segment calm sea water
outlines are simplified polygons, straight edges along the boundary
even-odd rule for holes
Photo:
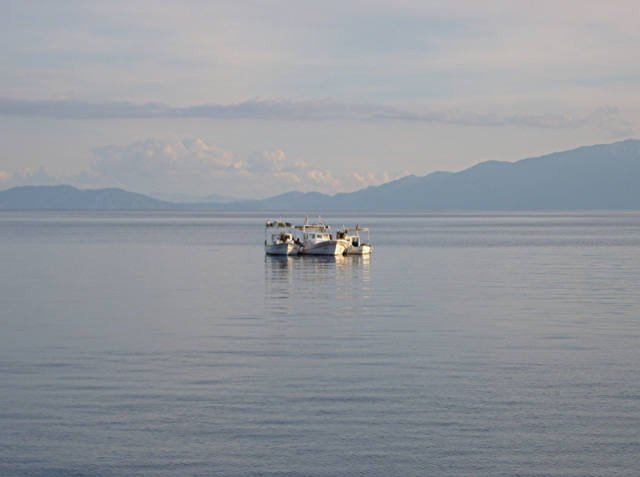
[[[640,213],[325,216],[330,223],[372,227],[373,257],[268,258],[262,252],[264,214],[180,213],[0,213],[0,476],[531,476],[638,475],[640,448]]]

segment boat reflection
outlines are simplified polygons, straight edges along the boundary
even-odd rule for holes
[[[360,256],[265,256],[265,298],[268,311],[279,316],[293,313],[296,308],[295,302],[311,304],[316,300],[329,304],[340,307],[339,301],[354,298],[365,298],[369,297],[371,257],[366,255]]]
[[[294,273],[300,278],[304,277],[309,279],[322,278],[328,273],[351,270],[368,273],[371,259],[369,255],[338,256],[322,255],[296,256],[281,256],[274,255],[270,256],[265,256],[265,270],[267,275],[271,275],[271,279],[280,279],[282,273]]]

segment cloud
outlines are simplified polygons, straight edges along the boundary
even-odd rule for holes
[[[199,138],[188,138],[173,142],[150,138],[125,145],[109,145],[93,149],[93,160],[88,168],[74,175],[54,177],[41,168],[35,170],[27,169],[15,172],[0,170],[0,184],[6,187],[22,185],[40,185],[66,183],[82,187],[120,187],[128,190],[149,194],[187,194],[191,196],[207,196],[215,193],[245,197],[265,197],[293,190],[316,191],[331,193],[353,190],[390,179],[387,172],[377,175],[370,172],[365,174],[348,171],[336,172],[312,166],[300,158],[288,156],[283,149],[278,148],[255,151],[244,160],[240,160],[230,151]]]
[[[255,152],[251,154],[246,164],[247,171],[259,174],[272,173],[295,172],[305,169],[308,165],[303,161],[293,161],[288,158],[283,150],[279,149],[267,150],[260,152]]]
[[[0,21],[5,41],[2,77],[3,95],[18,98],[97,98],[141,102],[140,108],[131,103],[83,104],[41,104],[54,117],[151,117],[187,114],[220,117],[253,117],[255,106],[238,100],[253,97],[335,97],[351,102],[388,102],[392,104],[420,104],[438,108],[456,104],[472,112],[479,102],[491,112],[514,105],[519,109],[542,108],[552,114],[569,110],[558,106],[559,101],[583,112],[609,103],[637,111],[638,62],[634,60],[640,35],[640,19],[635,2],[583,0],[516,2],[505,0],[440,2],[408,0],[373,0],[365,4],[358,0],[307,2],[287,0],[270,3],[229,1],[195,2],[188,9],[168,1],[72,2],[14,2]],[[197,105],[192,108],[174,108],[157,102]]]
[[[361,173],[355,172],[350,172],[350,178],[352,182],[362,188],[372,185],[377,185],[388,182],[393,179],[388,172],[385,172],[380,175],[370,172]]]
[[[232,194],[249,197],[274,195],[292,190],[315,190],[330,193],[357,189],[368,185],[380,183],[390,175],[383,173],[379,177],[371,173],[363,175],[348,171],[338,176],[334,172],[313,167],[302,159],[289,157],[281,148],[254,151],[244,160],[238,160],[232,152],[198,138],[171,142],[151,138],[122,146],[112,145],[94,149],[95,158],[90,168],[72,177],[65,178],[66,182],[89,187],[116,186],[131,190],[150,194],[165,193],[179,193],[204,196],[214,193]]]
[[[53,118],[64,119],[112,119],[170,117],[175,113],[175,109],[159,103],[136,104],[128,102],[112,101],[97,102],[73,100],[28,100],[5,98],[0,98],[0,114],[12,116]]]
[[[4,187],[9,187],[27,185],[50,185],[58,183],[58,179],[50,175],[49,175],[43,167],[35,169],[27,168],[13,172],[5,170],[0,170],[0,184]]]
[[[362,175],[355,172],[349,172],[338,174],[332,171],[317,168],[310,165],[305,160],[289,158],[281,148],[252,153],[244,166],[246,172],[256,176],[268,176],[276,183],[281,184],[286,190],[286,186],[300,188],[304,190],[318,190],[328,192],[333,192],[347,190],[353,190],[375,184],[380,184],[390,175],[386,172],[378,176],[372,172]]]
[[[334,120],[361,121],[399,121],[433,123],[472,127],[513,127],[545,129],[574,129],[591,127],[603,130],[616,137],[634,134],[631,123],[622,118],[619,108],[611,106],[603,106],[579,114],[557,113],[535,114],[501,114],[451,110],[420,109],[410,110],[387,105],[368,103],[343,103],[331,99],[313,100],[267,100],[255,99],[229,104],[207,104],[184,107],[174,107],[160,103],[139,104],[127,102],[92,102],[65,100],[24,100],[0,98],[0,116],[42,117],[68,119],[182,118],[241,119],[321,121]]]
[[[275,149],[252,153],[246,163],[245,168],[247,172],[257,175],[270,176],[285,184],[301,187],[305,190],[318,190],[332,192],[347,190],[353,190],[389,181],[391,176],[388,172],[377,174],[370,172],[360,173],[352,171],[343,171],[339,173],[314,167],[303,160],[289,158],[282,149]]]
[[[113,145],[93,149],[95,160],[89,169],[75,179],[88,184],[110,184],[137,191],[170,193],[200,191],[211,194],[215,189],[216,181],[242,168],[242,163],[236,160],[231,152],[207,143],[201,139],[186,139],[176,142],[168,142],[155,139],[149,139],[123,146]]]

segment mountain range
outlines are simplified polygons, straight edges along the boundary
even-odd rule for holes
[[[212,208],[231,210],[297,210],[306,212],[345,210],[361,211],[426,210],[541,210],[640,209],[640,141],[630,139],[616,143],[590,146],[512,162],[493,161],[483,162],[459,172],[436,172],[423,176],[410,175],[378,186],[373,186],[353,192],[327,195],[316,192],[291,192],[261,200],[252,200],[185,204],[160,200],[120,189],[81,190],[70,186],[31,186],[17,187],[0,192],[0,209],[161,209]]]
[[[16,187],[0,192],[0,209],[33,210],[131,210],[172,209],[178,206],[174,203],[160,200],[143,195],[116,188],[94,189],[87,189],[83,190],[67,185],[58,185],[56,186],[26,186]]]

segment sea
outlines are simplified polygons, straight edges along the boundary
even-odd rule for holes
[[[263,250],[265,218],[281,218],[301,223],[303,216],[242,212],[0,212],[0,477],[221,476],[325,477],[337,476],[640,476],[640,212],[565,212],[365,214],[325,213],[322,219],[335,226],[369,226],[374,250],[370,257],[267,257]]]

